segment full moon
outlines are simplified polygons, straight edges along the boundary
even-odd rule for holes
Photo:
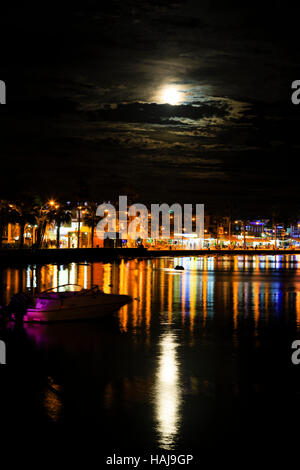
[[[162,95],[162,99],[164,103],[169,103],[167,104],[175,105],[179,103],[180,101],[180,94],[176,88],[174,87],[169,86],[164,89]]]

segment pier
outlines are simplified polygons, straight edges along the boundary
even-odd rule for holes
[[[275,250],[271,249],[223,249],[179,250],[150,250],[139,248],[75,248],[71,249],[41,249],[37,250],[25,249],[0,249],[0,263],[5,264],[29,264],[36,263],[40,264],[55,263],[66,263],[82,261],[111,261],[123,258],[139,258],[172,257],[193,256],[238,255],[295,255],[300,254],[300,250],[290,249],[279,249]]]

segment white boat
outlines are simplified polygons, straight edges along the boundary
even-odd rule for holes
[[[90,289],[69,290],[53,292],[52,288],[33,297],[32,305],[27,308],[23,318],[24,322],[53,322],[66,321],[87,320],[99,318],[115,311],[132,300],[130,296],[113,294],[106,294],[100,290],[97,286]],[[60,286],[59,289],[66,286]]]

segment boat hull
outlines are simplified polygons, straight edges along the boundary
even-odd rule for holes
[[[123,306],[131,301],[131,297],[124,295],[103,294],[100,298],[85,299],[85,303],[81,305],[78,302],[78,298],[72,301],[72,299],[62,303],[59,308],[47,309],[28,308],[26,314],[24,317],[24,322],[29,323],[45,323],[67,321],[92,320],[106,316],[116,311]]]

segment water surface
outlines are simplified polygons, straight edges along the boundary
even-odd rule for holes
[[[21,430],[26,429],[29,421],[38,429],[58,437],[67,432],[73,435],[76,442],[95,442],[100,456],[114,451],[131,455],[149,450],[203,453],[222,449],[235,453],[236,447],[245,447],[250,455],[258,449],[276,445],[283,447],[284,435],[296,436],[299,414],[299,370],[291,362],[291,342],[300,338],[300,256],[226,256],[122,260],[118,263],[84,263],[62,266],[52,265],[1,269],[1,302],[7,303],[12,294],[25,288],[37,291],[67,283],[77,283],[87,288],[96,284],[107,293],[130,294],[134,300],[112,317],[98,322],[49,325],[25,325],[24,330],[12,327],[0,330],[0,337],[7,342],[7,367],[2,382],[2,419]],[[173,269],[176,264],[184,265],[185,270],[179,273]]]

